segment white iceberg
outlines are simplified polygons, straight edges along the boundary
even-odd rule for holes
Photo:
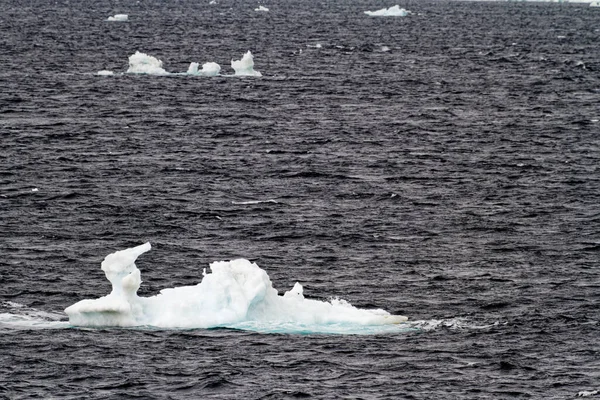
[[[129,57],[129,67],[127,73],[143,74],[156,75],[168,75],[169,73],[162,68],[162,61],[152,56],[136,51],[137,52]]]
[[[263,12],[268,12],[269,10],[269,9],[261,5],[259,7],[254,10],[254,11]]]
[[[199,63],[191,62],[186,74],[192,75],[211,76],[215,76],[219,75],[221,69],[220,65],[214,62],[208,62],[203,64],[202,70],[198,71]]]
[[[110,21],[118,21],[122,22],[124,21],[128,21],[128,15],[126,14],[117,14],[113,16],[109,16],[107,20]]]
[[[202,328],[225,327],[265,332],[338,333],[370,333],[387,332],[408,319],[380,309],[372,310],[360,309],[343,300],[318,301],[304,298],[302,286],[298,283],[282,296],[274,289],[267,273],[254,263],[244,259],[210,263],[211,274],[204,271],[202,281],[196,285],[161,290],[160,294],[150,297],[138,297],[137,292],[141,283],[141,274],[135,263],[138,257],[152,248],[149,242],[136,247],[118,251],[107,256],[100,266],[113,287],[111,293],[101,298],[83,300],[65,309],[72,326],[104,326],[176,328]]]
[[[245,53],[241,60],[231,61],[231,67],[235,70],[235,75],[242,76],[263,76],[259,71],[255,71],[254,68],[253,56],[249,50],[247,53]]]
[[[590,7],[600,7],[600,1],[593,1],[591,2],[590,3]]]
[[[399,16],[403,17],[408,15],[411,12],[404,9],[405,8],[400,8],[398,4],[388,9],[382,9],[375,11],[365,11],[364,13],[370,16]]]

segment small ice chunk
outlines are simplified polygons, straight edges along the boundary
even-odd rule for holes
[[[254,68],[253,56],[249,50],[247,53],[245,53],[242,59],[236,61],[232,60],[231,63],[232,68],[235,70],[235,75],[242,76],[263,76],[259,71],[255,71]]]
[[[212,0],[208,3],[211,5],[213,5],[217,4],[216,0]]]
[[[118,22],[128,21],[128,15],[126,14],[116,14],[116,15],[108,17],[107,21],[120,21]]]
[[[582,391],[577,394],[578,397],[584,397],[593,396],[599,393],[598,389],[593,391]]]
[[[102,70],[97,72],[97,75],[104,76],[110,76],[114,75],[114,72],[109,70]]]
[[[33,192],[37,192],[40,190],[38,188],[34,188],[30,190]]]
[[[208,62],[202,65],[202,70],[198,71],[199,63],[192,62],[188,69],[187,74],[191,75],[212,76],[216,76],[220,73],[220,69],[221,69],[220,65],[214,62]]]
[[[590,7],[600,7],[600,1],[593,1],[590,3]]]
[[[268,12],[269,10],[269,9],[261,5],[259,7],[254,10],[255,11],[264,12]]]
[[[187,73],[187,74],[192,75],[197,75],[198,73],[198,71],[199,63],[195,62],[191,62],[188,68]]]
[[[162,68],[162,61],[152,56],[136,51],[136,53],[129,57],[129,68],[126,73],[146,74],[155,75],[166,75],[169,73]]]
[[[365,11],[364,13],[370,16],[402,16],[402,17],[406,16],[411,12],[399,7],[399,5],[394,5],[396,6],[391,7],[388,9],[382,9],[375,11]]]

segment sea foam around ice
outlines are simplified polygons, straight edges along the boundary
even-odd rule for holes
[[[410,12],[404,9],[399,7],[399,5],[394,5],[396,6],[391,7],[388,9],[382,9],[375,11],[365,11],[364,13],[370,16],[403,16],[401,17],[407,16]]]
[[[201,283],[192,286],[164,289],[156,296],[146,298],[136,295],[141,283],[141,273],[134,263],[138,257],[151,249],[150,243],[146,243],[136,247],[115,252],[107,256],[100,266],[113,287],[111,293],[98,299],[80,301],[66,309],[70,324],[76,326],[104,326],[174,328],[201,328],[224,327],[266,332],[311,333],[381,333],[400,330],[407,317],[391,314],[383,310],[358,309],[344,300],[319,301],[304,298],[302,286],[298,283],[282,296],[274,289],[267,273],[256,264],[244,259],[214,262],[210,264],[211,274],[204,271]]]

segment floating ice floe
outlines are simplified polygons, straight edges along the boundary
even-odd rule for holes
[[[198,71],[199,63],[191,62],[186,74],[192,75],[209,76],[215,76],[219,75],[221,69],[220,65],[214,62],[208,62],[203,64],[202,70]]]
[[[600,1],[593,1],[590,3],[590,7],[600,7]]]
[[[411,12],[399,7],[399,5],[394,5],[396,6],[391,7],[388,9],[382,9],[375,11],[365,11],[364,13],[370,16],[402,16],[402,17],[406,16]]]
[[[136,51],[136,53],[129,57],[129,67],[127,73],[143,74],[156,75],[166,75],[169,73],[162,68],[162,61],[152,56]]]
[[[178,328],[203,328],[224,327],[265,332],[310,333],[380,333],[401,330],[406,317],[392,314],[380,309],[373,310],[356,308],[344,300],[336,299],[325,301],[306,299],[303,295],[303,287],[298,283],[282,296],[274,289],[267,273],[254,263],[244,259],[210,263],[211,273],[203,272],[203,278],[198,285],[164,289],[158,295],[151,297],[138,297],[137,292],[141,283],[141,274],[135,263],[138,257],[152,248],[149,242],[139,246],[115,252],[107,256],[100,266],[113,287],[111,293],[101,298],[84,300],[70,306],[65,311],[69,318],[69,323],[74,326],[104,326]]]
[[[585,397],[594,396],[600,392],[597,390],[593,390],[595,391],[582,391],[577,394],[578,397]]]
[[[107,21],[117,21],[121,22],[128,21],[128,15],[126,14],[116,14],[116,15],[108,17]]]
[[[104,76],[110,76],[114,75],[114,72],[109,70],[102,70],[97,72],[97,75]]]
[[[245,53],[241,60],[234,61],[233,59],[231,62],[231,67],[235,70],[235,75],[242,76],[263,76],[259,71],[255,71],[254,68],[253,56],[249,50],[247,53]]]
[[[254,10],[254,11],[263,12],[268,12],[269,10],[269,9],[261,5],[259,7]]]

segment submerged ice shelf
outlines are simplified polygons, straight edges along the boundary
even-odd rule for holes
[[[152,248],[149,242],[136,247],[115,252],[107,256],[100,266],[113,287],[111,293],[101,298],[83,300],[64,309],[72,326],[86,326],[151,327],[172,329],[181,328],[186,329],[223,327],[264,332],[289,333],[382,333],[400,330],[399,325],[408,319],[404,316],[394,315],[380,309],[373,310],[356,308],[344,300],[319,301],[304,298],[302,286],[297,282],[291,290],[281,295],[274,289],[267,273],[256,264],[244,259],[214,262],[210,264],[211,273],[203,272],[203,278],[198,285],[164,289],[158,295],[150,297],[138,297],[137,292],[141,283],[141,274],[135,263],[138,257]]]

